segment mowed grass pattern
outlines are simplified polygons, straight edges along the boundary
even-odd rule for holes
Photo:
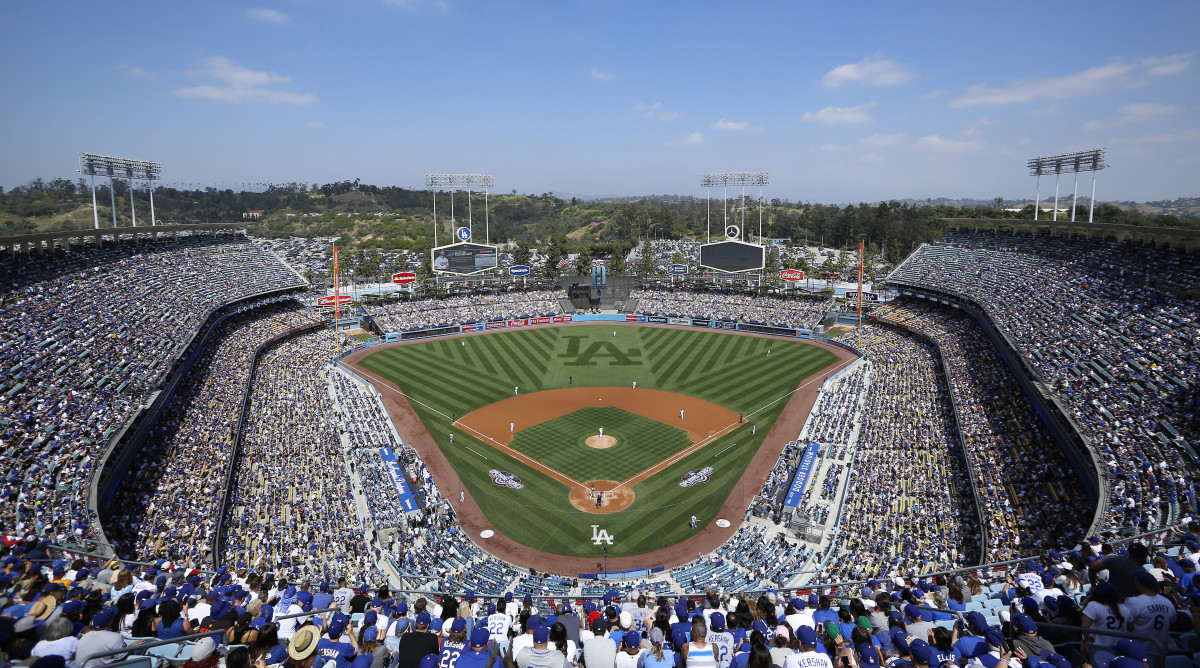
[[[581,482],[592,480],[608,480],[623,481],[641,472],[651,465],[691,445],[685,431],[617,408],[605,407],[587,407],[564,416],[520,431],[510,445],[521,452]],[[598,427],[605,427],[605,435],[615,437],[618,443],[611,448],[597,449],[586,445],[586,437],[598,434]]]
[[[598,524],[615,537],[609,556],[635,555],[676,544],[693,534],[687,523],[693,513],[707,524],[732,491],[794,390],[812,374],[837,360],[831,351],[799,341],[762,339],[704,329],[686,330],[648,326],[638,327],[601,324],[505,331],[460,339],[438,340],[386,349],[363,358],[362,366],[398,384],[493,526],[516,541],[548,552],[576,556],[598,556],[600,548],[590,544],[591,524]],[[569,505],[567,487],[450,425],[451,418],[511,396],[516,385],[522,394],[571,386],[629,386],[635,380],[639,387],[658,389],[699,397],[748,416],[746,423],[634,488],[637,499],[629,509],[605,516],[581,512]],[[517,491],[491,484],[488,470],[506,470],[520,477],[526,488]],[[683,489],[678,483],[685,472],[706,466],[715,467],[709,483]],[[637,473],[663,458],[657,454],[648,454],[637,465]],[[447,435],[453,431],[456,441],[450,446]],[[619,428],[605,423],[606,434]]]

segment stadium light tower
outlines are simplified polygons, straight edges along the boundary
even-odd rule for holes
[[[760,186],[759,209],[759,237],[761,243],[762,221],[762,187],[770,183],[769,172],[732,172],[728,173],[711,173],[701,174],[700,185],[708,190],[707,200],[708,204],[707,209],[708,241],[711,242],[711,187],[716,186],[724,187],[724,222],[728,229],[727,192],[730,185],[742,187],[742,217],[738,239],[742,238],[745,224],[745,186]]]
[[[468,229],[472,229],[471,193],[473,188],[483,188],[485,196],[485,244],[490,242],[490,222],[487,199],[490,188],[494,187],[495,179],[493,175],[475,174],[425,174],[425,185],[433,190],[434,240],[434,247],[438,247],[437,240],[436,193],[439,187],[450,187],[451,199],[451,221],[454,222],[453,196],[454,190],[458,187],[466,187],[468,191],[469,218]]]
[[[1040,177],[1044,174],[1054,174],[1056,178],[1055,203],[1053,220],[1057,221],[1060,176],[1064,173],[1074,174],[1073,201],[1071,215],[1071,222],[1075,221],[1075,206],[1077,199],[1078,173],[1088,171],[1092,173],[1092,192],[1088,222],[1092,222],[1094,214],[1096,172],[1109,166],[1105,161],[1106,148],[1098,148],[1085,151],[1032,158],[1026,163],[1031,175],[1037,177],[1037,184],[1035,188],[1035,217],[1037,221],[1040,210]]]
[[[115,178],[124,178],[129,181],[132,223],[136,228],[136,213],[134,199],[134,180],[147,181],[150,194],[151,224],[155,225],[155,215],[153,199],[153,182],[161,178],[162,164],[156,162],[108,156],[90,153],[79,153],[79,173],[91,176],[92,198],[95,228],[99,230],[99,223],[94,180],[97,175],[110,178],[110,194],[112,198],[113,220],[113,227],[117,227],[117,217],[115,199]]]

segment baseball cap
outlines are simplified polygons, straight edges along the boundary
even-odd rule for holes
[[[984,632],[983,636],[988,644],[989,645],[998,648],[1002,646],[1005,638],[1002,632],[998,627],[990,626]]]
[[[921,615],[921,611],[913,604],[907,604],[904,608],[904,615],[908,618],[914,620],[920,619]]]
[[[495,603],[487,605],[487,610],[488,615],[495,614],[497,609]],[[405,607],[405,610],[400,610],[401,613],[406,612],[406,606],[403,604],[400,605]]]
[[[540,615],[532,614],[527,619],[525,627],[527,630],[532,629],[536,629],[543,626],[543,621]]]
[[[1048,663],[1055,668],[1072,668],[1069,660],[1063,655],[1056,653],[1051,653],[1043,659],[1043,663]]]
[[[62,609],[62,615],[72,615],[79,614],[84,609],[85,605],[84,601],[75,600],[69,601],[63,604]]]
[[[102,608],[93,617],[91,624],[94,628],[101,629],[106,629],[111,625],[117,614],[117,608],[111,606]]]
[[[1156,588],[1159,584],[1154,575],[1147,571],[1139,569],[1133,573],[1133,579],[1139,584],[1148,588]]]
[[[1115,649],[1118,656],[1129,657],[1140,661],[1144,661],[1148,659],[1148,653],[1144,646],[1140,643],[1131,639],[1120,639],[1116,645]]]
[[[398,603],[396,607],[398,613],[402,615],[408,613],[408,603],[401,601],[403,602]],[[495,609],[494,604],[489,604],[489,614],[494,613]]]
[[[816,646],[816,633],[812,626],[802,625],[796,629],[796,635],[801,645],[810,646]]]
[[[485,647],[488,643],[490,639],[490,633],[486,627],[480,626],[473,630],[470,637],[470,643],[472,647],[481,648]]]
[[[792,607],[798,611],[803,611],[806,607],[805,603],[800,597],[795,597],[790,600]]]
[[[533,635],[534,644],[545,644],[548,640],[550,630],[549,627],[544,626],[540,626],[534,630]]]
[[[362,619],[361,626],[372,626],[377,624],[378,620],[378,613],[373,610],[368,610],[364,615]]]
[[[1032,617],[1026,614],[1016,614],[1012,616],[1012,621],[1019,631],[1023,633],[1037,633],[1037,626]]]
[[[640,634],[635,631],[628,631],[623,637],[624,644],[628,647],[636,647],[640,645],[641,639]]]
[[[457,617],[453,619],[451,625],[450,632],[457,633],[461,633],[465,631],[466,625],[466,620],[461,617]]]
[[[860,643],[857,648],[857,653],[861,664],[864,668],[869,666],[873,668],[879,666],[878,654],[871,643]]]
[[[631,614],[627,611],[622,611],[618,617],[618,621],[620,628],[625,629],[629,629],[632,624],[632,618]]]
[[[436,668],[438,665],[440,654],[430,654],[423,657],[420,662],[419,668]]]
[[[377,639],[378,629],[376,626],[368,626],[363,633],[363,638],[364,642],[373,642]]]
[[[658,627],[653,627],[650,632],[648,639],[653,646],[659,646],[663,644],[665,640],[665,635],[662,629]]]
[[[965,618],[968,624],[982,630],[987,627],[986,619],[980,611],[974,610],[966,613]]]
[[[726,621],[724,613],[716,612],[710,615],[710,629],[713,631],[720,632],[725,630],[726,626]]]
[[[427,612],[420,612],[416,617],[415,621],[418,626],[429,626],[432,620],[431,615]]]
[[[922,664],[929,664],[933,654],[932,649],[926,641],[920,639],[916,639],[911,644],[911,651],[914,662]]]

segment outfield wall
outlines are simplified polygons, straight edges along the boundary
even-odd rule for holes
[[[791,328],[708,318],[700,318],[643,314],[626,313],[622,314],[566,314],[484,321],[447,325],[430,328],[388,333],[380,337],[371,337],[364,345],[344,352],[336,358],[334,362],[364,347],[406,340],[429,338],[463,333],[584,322],[611,322],[674,325],[791,337],[829,342],[828,338],[816,334],[810,329]],[[852,347],[838,344],[842,347],[857,353]]]

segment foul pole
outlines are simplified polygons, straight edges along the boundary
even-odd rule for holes
[[[338,248],[336,244],[333,247],[333,267],[334,301],[334,310],[335,320],[333,328],[337,353],[340,357],[340,337],[338,337],[338,321],[340,318],[340,298],[339,279],[338,256]]]
[[[862,305],[863,283],[863,242],[860,241],[858,247],[858,283],[857,306],[857,319],[858,317],[857,333],[858,343],[861,344]]]

